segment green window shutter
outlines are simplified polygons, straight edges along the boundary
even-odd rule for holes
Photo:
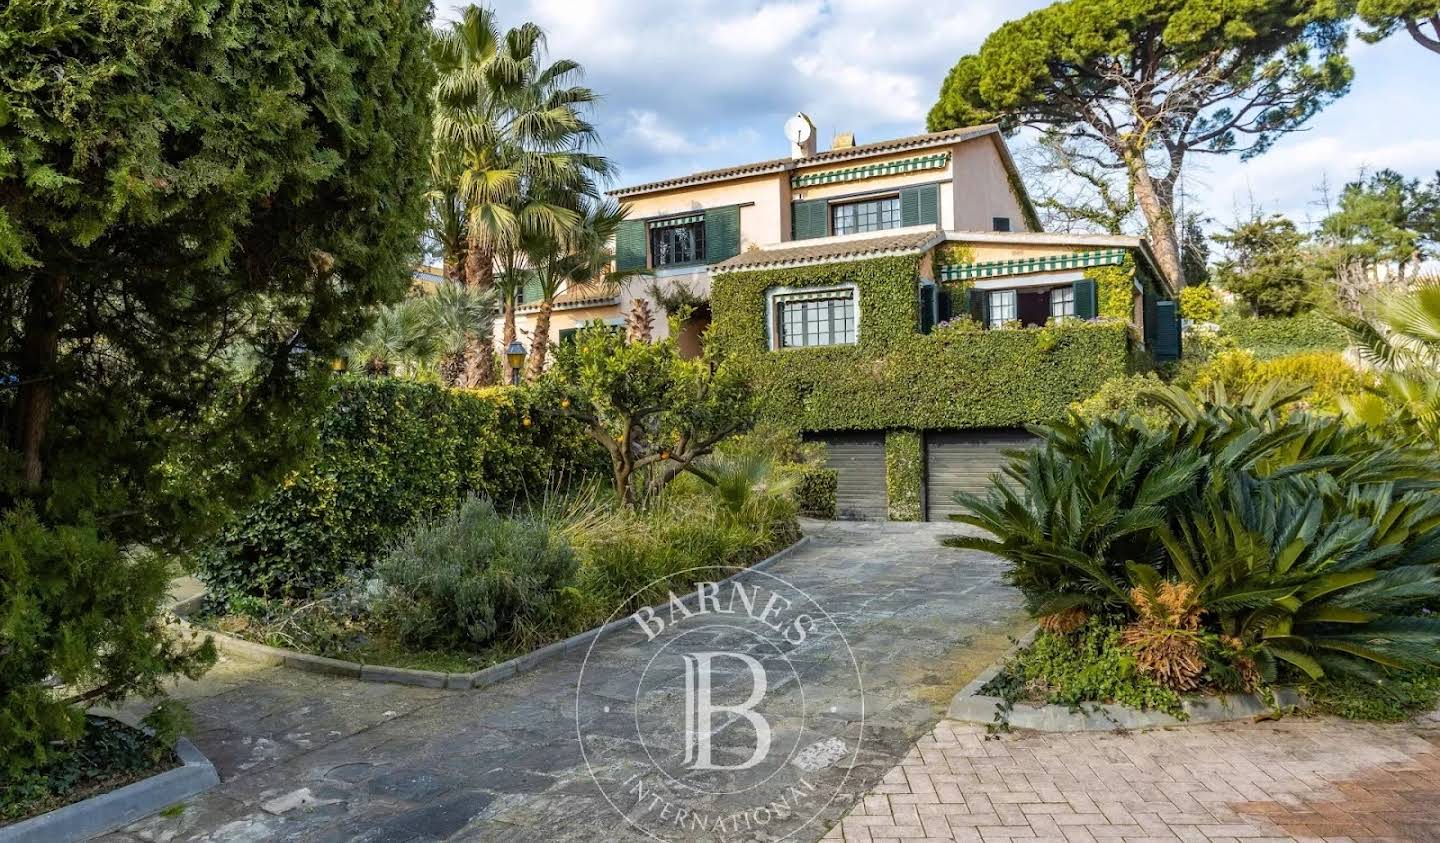
[[[707,209],[704,214],[706,261],[712,264],[725,260],[738,254],[740,241],[739,230],[740,209],[737,205],[719,208]]]
[[[937,296],[937,287],[933,284],[921,284],[919,291],[920,323],[920,333],[929,334],[936,322]]]
[[[1147,291],[1143,296],[1142,316],[1143,320],[1142,333],[1146,347],[1153,349],[1156,338],[1157,312],[1157,299],[1153,294]]]
[[[535,274],[531,273],[527,277],[520,291],[518,303],[538,303],[542,298],[542,291],[540,279]]]
[[[559,341],[561,345],[570,345],[576,342],[578,331],[576,328],[570,328],[568,329],[563,329],[559,331]]]
[[[956,313],[956,304],[953,291],[949,286],[941,285],[937,287],[937,322],[949,321]]]
[[[626,220],[620,224],[616,237],[616,269],[620,271],[643,270],[648,266],[646,235],[646,226],[644,220]]]
[[[1174,361],[1180,359],[1182,350],[1182,341],[1181,324],[1176,301],[1171,300],[1163,300],[1154,302],[1155,325],[1154,332],[1154,356],[1157,361]]]
[[[932,184],[903,189],[900,194],[901,226],[906,227],[925,225],[936,225],[939,221],[939,185]]]
[[[829,229],[829,210],[827,201],[822,199],[792,203],[792,240],[808,239],[827,236]]]
[[[1074,316],[1079,319],[1094,319],[1098,317],[1098,286],[1096,281],[1092,279],[1083,279],[1075,282],[1074,287]]]

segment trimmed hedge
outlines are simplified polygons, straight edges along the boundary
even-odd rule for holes
[[[314,460],[288,477],[280,487],[223,530],[215,543],[197,557],[198,574],[213,589],[270,596],[308,593],[352,569],[368,569],[380,552],[414,523],[453,510],[467,494],[485,495],[503,508],[528,499],[540,499],[552,483],[595,471],[603,456],[576,422],[548,410],[531,388],[499,387],[482,390],[456,390],[392,378],[370,379],[347,377],[336,382],[334,403],[321,421]]]
[[[923,514],[921,506],[924,464],[921,435],[916,430],[892,430],[887,433],[885,443],[886,475],[888,500],[887,519],[894,521],[922,521]]]
[[[1349,345],[1348,336],[1343,328],[1317,310],[1291,317],[1271,318],[1235,317],[1223,318],[1220,323],[1223,333],[1233,338],[1239,347],[1250,351],[1262,360],[1308,351],[1344,351]]]

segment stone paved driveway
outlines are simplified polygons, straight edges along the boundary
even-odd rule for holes
[[[326,678],[227,660],[202,681],[181,687],[198,721],[195,742],[219,767],[223,784],[187,805],[179,816],[154,816],[106,839],[110,841],[253,841],[640,840],[603,801],[580,756],[574,719],[578,654],[490,688],[469,692],[446,692]],[[817,839],[904,758],[914,744],[935,726],[954,691],[1008,647],[1008,637],[1025,627],[1015,594],[1000,583],[1001,563],[988,556],[941,547],[937,537],[955,528],[945,524],[807,524],[812,544],[769,570],[800,587],[834,615],[858,662],[865,684],[864,746],[853,764],[835,764],[816,773],[822,786],[839,788],[839,796],[811,826],[779,819],[765,827],[727,835],[725,840]],[[850,659],[829,658],[822,648],[811,656],[805,683],[843,682]],[[853,719],[842,711],[828,719],[841,734]],[[622,684],[640,663],[616,671]],[[623,649],[623,639],[602,645]]]
[[[841,841],[1010,841],[1072,843],[1139,841],[1356,843],[1440,841],[1440,713],[1403,726],[1360,724],[1324,718],[1290,718],[1273,722],[1186,727],[1132,734],[1011,734],[989,739],[985,727],[942,721],[825,839]]]

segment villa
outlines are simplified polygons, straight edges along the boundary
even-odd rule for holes
[[[826,151],[817,151],[815,125],[801,113],[785,124],[790,156],[616,189],[612,194],[630,209],[616,243],[617,269],[646,269],[654,275],[616,291],[580,288],[563,291],[554,304],[553,339],[562,342],[581,325],[598,320],[619,326],[638,298],[653,301],[651,289],[687,289],[700,304],[678,327],[681,352],[698,353],[702,335],[733,353],[753,356],[775,411],[799,422],[810,438],[827,443],[830,463],[839,472],[838,514],[850,518],[931,519],[954,512],[953,492],[978,488],[1002,463],[1002,451],[1028,441],[1024,425],[1061,416],[1069,402],[1090,395],[1105,378],[1132,370],[1138,360],[1169,361],[1180,356],[1180,325],[1171,287],[1140,237],[1043,233],[998,126],[986,125],[859,145],[845,133]],[[518,309],[522,336],[530,330],[535,303],[523,300]],[[656,337],[668,335],[663,312],[656,304]]]

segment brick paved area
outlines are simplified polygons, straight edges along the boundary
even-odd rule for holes
[[[1323,718],[1291,718],[1275,722],[1180,728],[1143,733],[1011,734],[988,740],[985,727],[943,720],[824,839],[851,841],[992,841],[1022,839],[1028,842],[1087,843],[1094,841],[1309,841],[1335,843],[1374,841],[1440,841],[1440,716],[1392,727],[1351,723]]]

